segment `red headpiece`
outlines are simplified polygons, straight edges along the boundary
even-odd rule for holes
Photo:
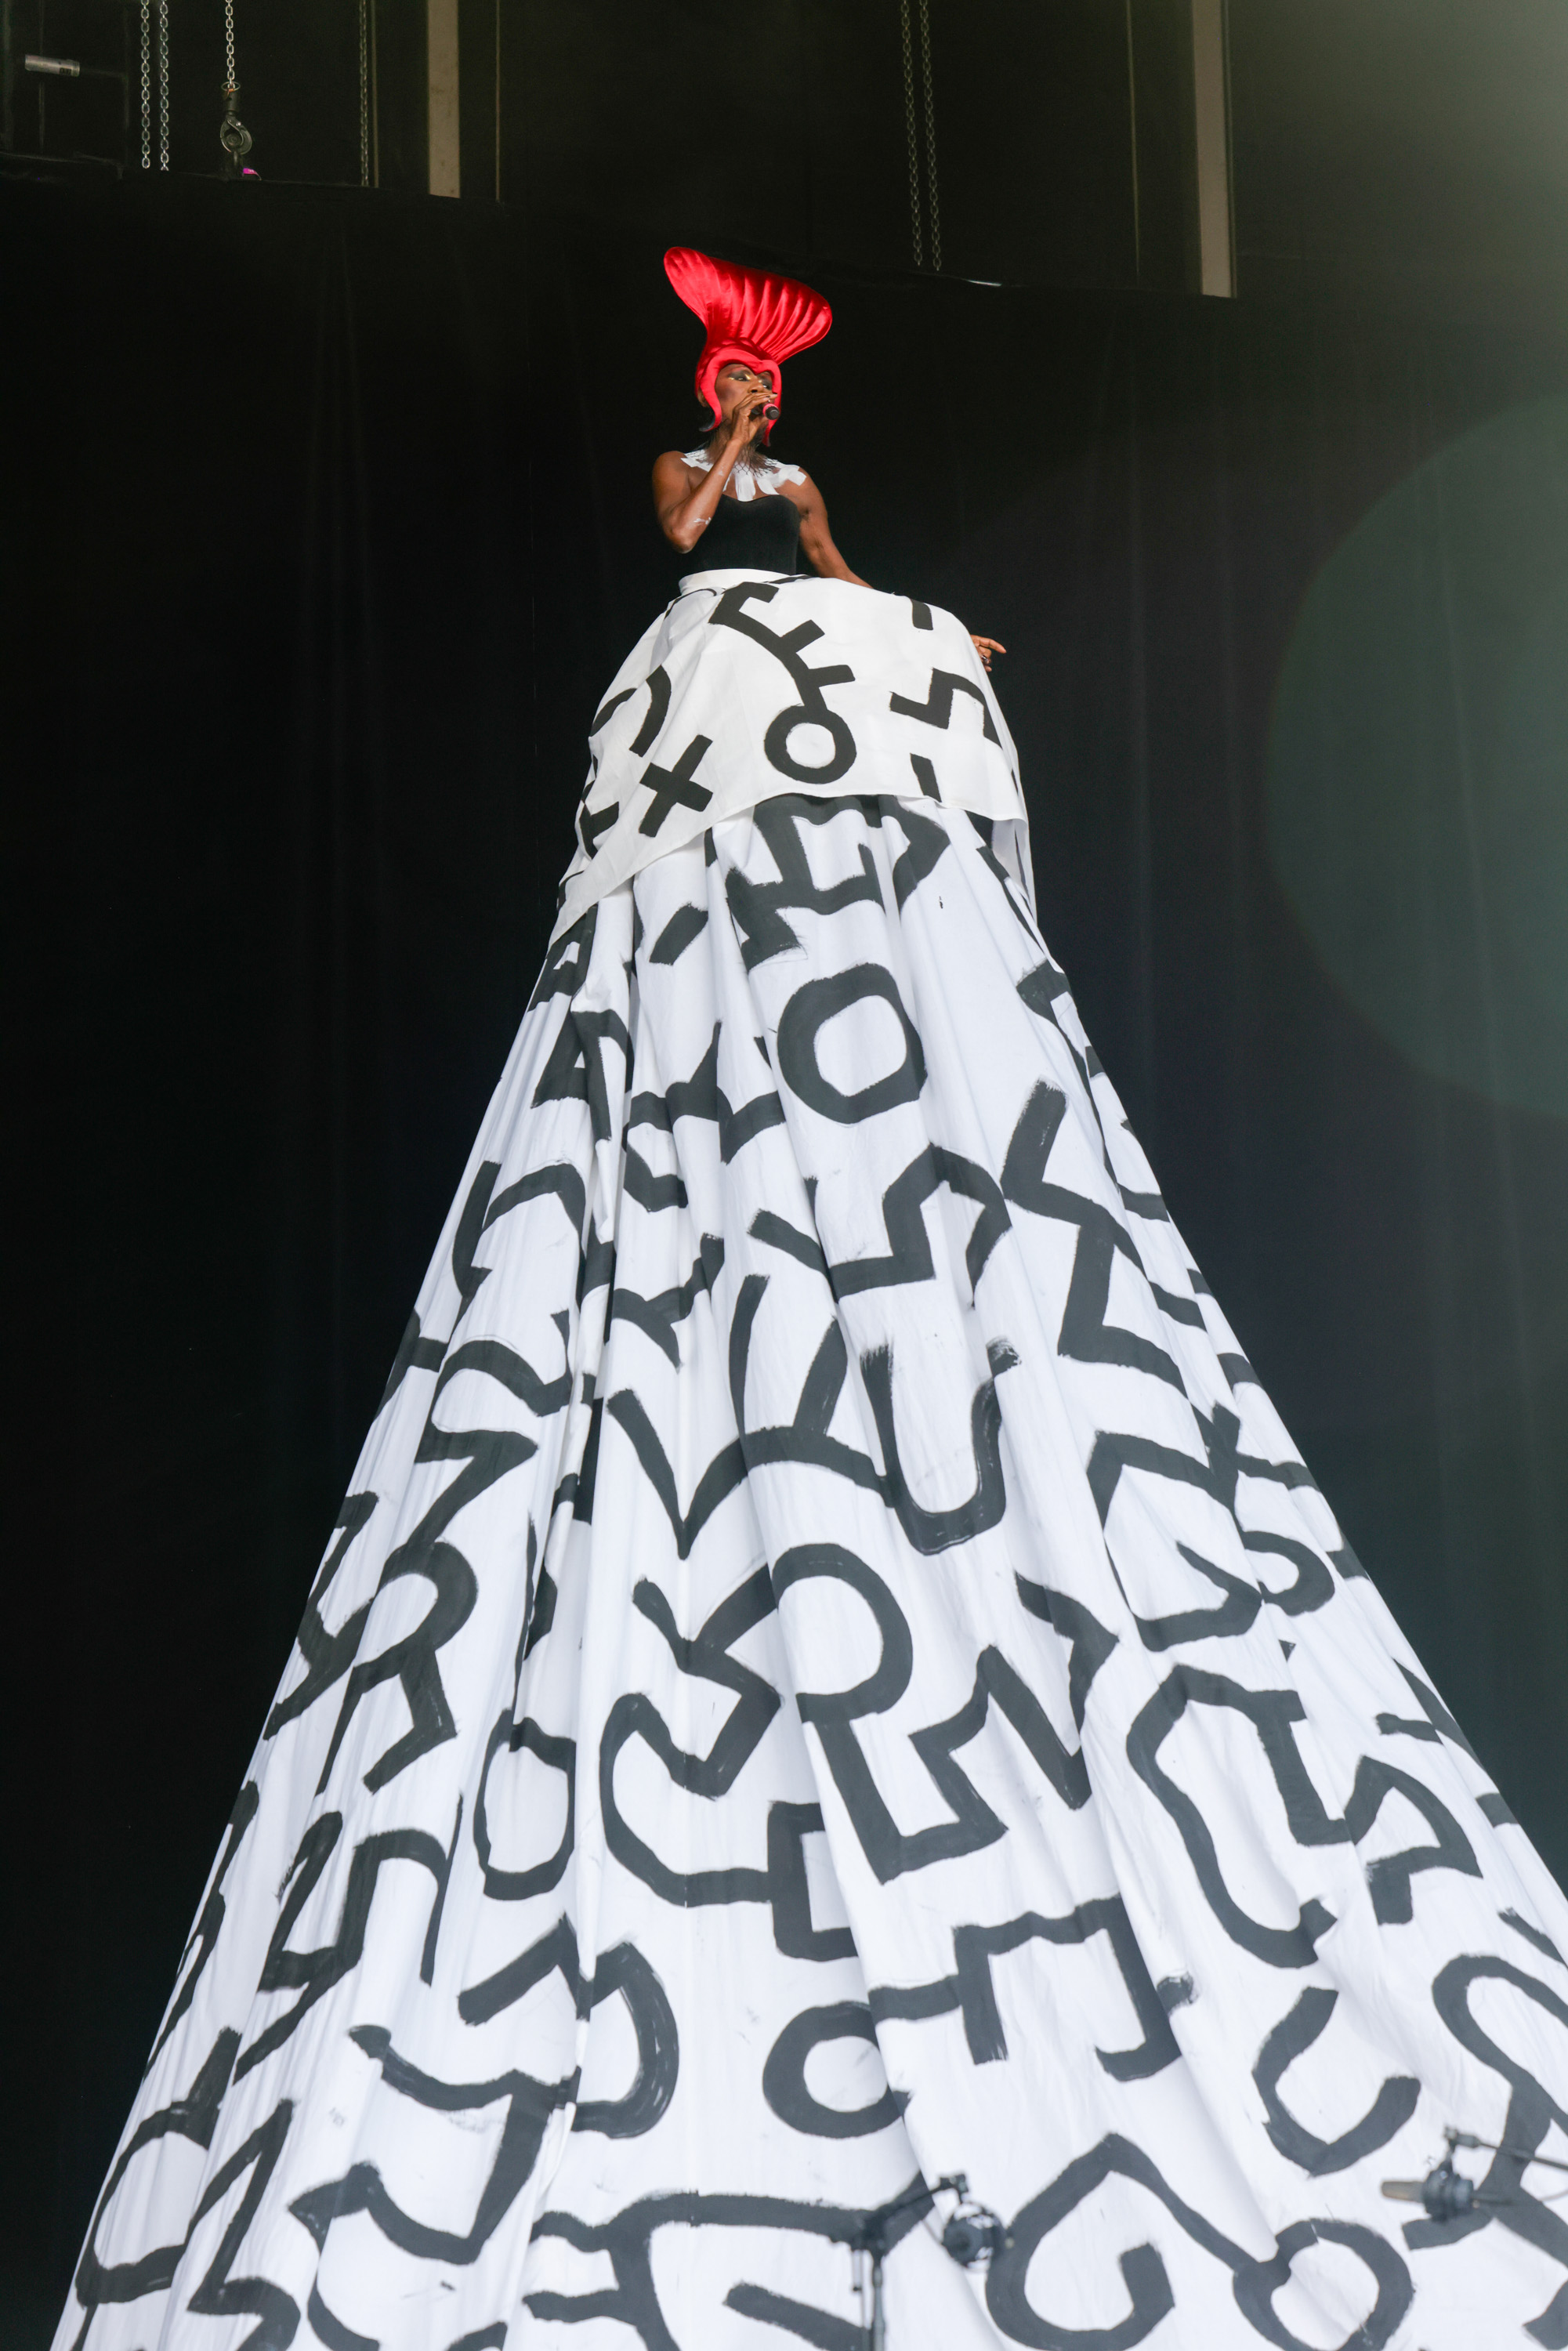
[[[716,392],[716,377],[722,367],[736,359],[771,373],[776,404],[781,398],[781,361],[823,339],[831,325],[831,311],[824,298],[800,281],[726,262],[688,248],[671,248],[664,256],[665,271],[676,293],[705,324],[706,339],[695,377],[698,398],[707,402],[716,423],[721,413]]]

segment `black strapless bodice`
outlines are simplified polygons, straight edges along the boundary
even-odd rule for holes
[[[778,493],[758,496],[745,503],[727,496],[721,497],[715,514],[695,547],[679,560],[681,574],[720,569],[748,569],[793,576],[799,569],[800,511],[791,500]]]

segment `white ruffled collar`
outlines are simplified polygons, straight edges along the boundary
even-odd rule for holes
[[[746,504],[759,495],[777,495],[777,484],[783,480],[802,484],[806,478],[803,469],[767,456],[760,470],[737,464],[732,476],[737,501]],[[710,469],[713,462],[704,447],[684,453],[685,462],[705,472]]]

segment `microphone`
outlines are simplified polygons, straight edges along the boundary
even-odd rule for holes
[[[777,403],[771,403],[764,407],[761,413],[764,419],[768,422],[778,421],[779,413],[779,409]]]

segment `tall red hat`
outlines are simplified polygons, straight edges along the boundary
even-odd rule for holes
[[[724,261],[688,248],[671,248],[664,256],[665,271],[676,293],[706,326],[706,339],[695,377],[698,397],[708,404],[716,423],[721,413],[715,389],[719,369],[737,359],[759,371],[771,371],[776,404],[781,398],[782,360],[822,340],[831,325],[831,309],[824,298],[800,281]]]

